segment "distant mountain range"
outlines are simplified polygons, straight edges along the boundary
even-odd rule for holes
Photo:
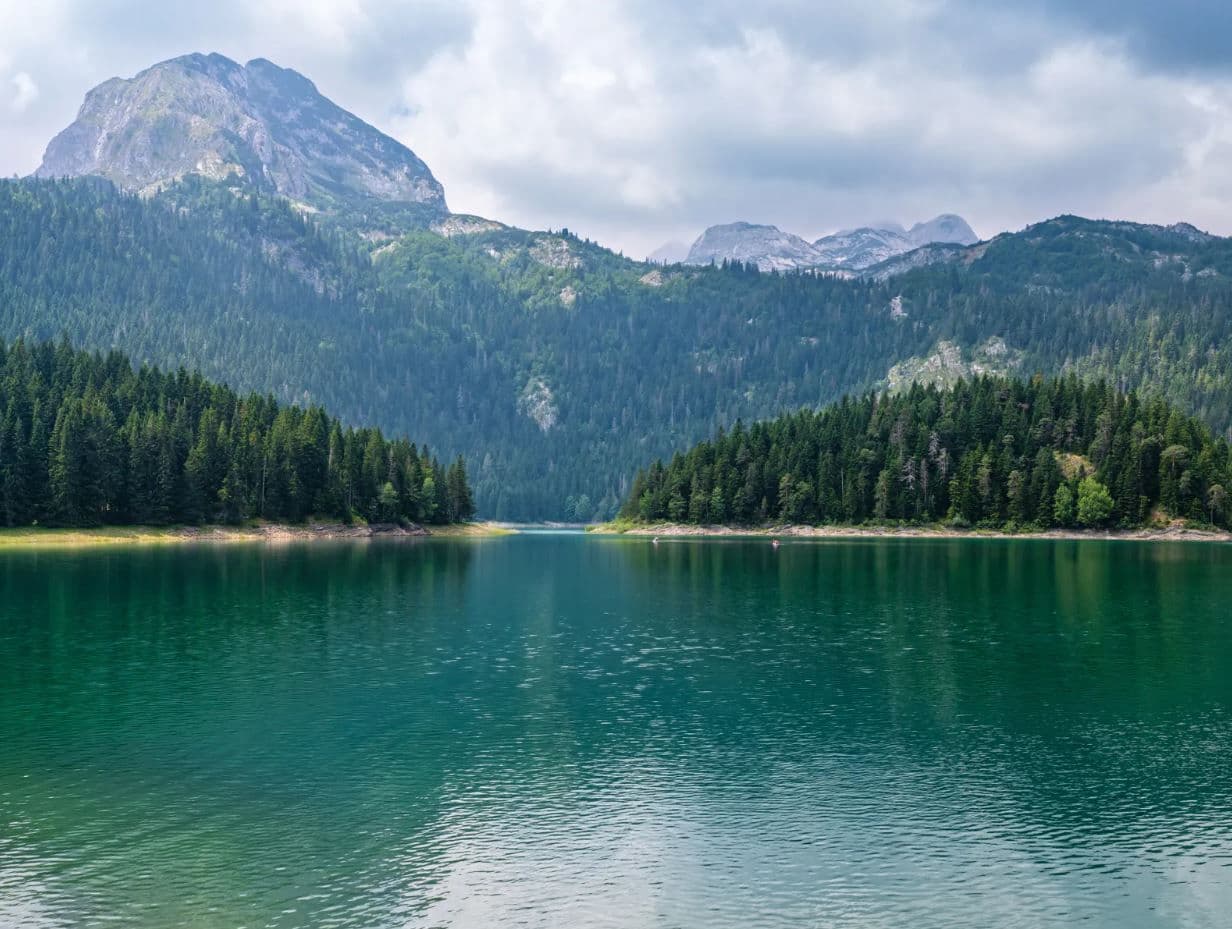
[[[306,78],[259,59],[243,66],[216,55],[193,55],[156,65],[131,80],[111,80],[90,92],[76,122],[52,141],[37,179],[0,182],[0,339],[67,337],[88,350],[120,349],[138,362],[188,366],[233,386],[299,404],[321,402],[345,419],[426,440],[443,461],[465,454],[481,515],[508,520],[612,516],[636,469],[726,427],[876,388],[903,390],[920,381],[949,383],[976,375],[1074,372],[1164,396],[1226,434],[1232,426],[1232,241],[1182,224],[1160,226],[1063,216],[981,242],[959,217],[944,216],[908,229],[885,223],[807,241],[772,227],[743,224],[709,229],[685,256],[679,246],[656,263],[632,261],[572,234],[530,231],[449,212],[441,185],[409,149],[326,100]],[[0,409],[0,472],[6,435],[33,430],[30,405],[19,399]],[[872,494],[876,473],[849,487],[852,494]],[[757,269],[820,269],[830,273],[766,274]],[[1054,427],[1066,429],[1070,411],[1057,410]]]
[[[929,221],[918,223],[908,229],[896,224],[882,224],[841,231],[810,242],[797,235],[781,231],[778,227],[741,222],[712,226],[705,230],[688,251],[683,263],[694,265],[720,264],[725,260],[756,264],[762,271],[804,269],[840,271],[862,271],[923,246],[937,243],[971,245],[980,240],[962,217],[952,214],[942,214]]]

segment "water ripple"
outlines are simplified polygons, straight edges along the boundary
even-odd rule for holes
[[[1224,927],[1232,907],[1232,665],[1232,551],[1204,546],[891,542],[785,546],[684,544],[667,546],[557,536],[490,542],[3,555],[0,577],[0,926],[263,927],[954,927]]]

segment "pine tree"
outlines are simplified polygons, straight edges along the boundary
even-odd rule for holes
[[[724,520],[747,525],[772,518],[799,522],[888,520],[932,521],[943,517],[958,525],[1001,527],[1140,525],[1161,502],[1178,516],[1225,525],[1230,517],[1222,489],[1232,477],[1232,459],[1227,442],[1156,399],[1143,404],[1138,397],[1070,377],[1023,382],[983,377],[945,389],[916,386],[903,393],[849,399],[815,413],[794,413],[724,435],[637,473],[622,511],[627,517],[649,521],[683,518],[696,523],[723,513]],[[1059,459],[1074,477],[1066,482]],[[1098,467],[1086,452],[1099,456]]]
[[[465,464],[460,454],[448,470],[447,477],[447,491],[451,521],[460,522],[469,520],[473,517],[475,510],[467,480]]]
[[[1056,489],[1053,516],[1056,524],[1062,527],[1070,527],[1074,525],[1077,519],[1077,513],[1073,491],[1068,483],[1063,483]]]
[[[75,352],[64,341],[53,346],[0,348],[0,525],[24,526],[39,520],[70,526],[242,520],[257,517],[296,521],[313,512],[345,521],[355,512],[397,520],[422,519],[426,508],[435,522],[474,515],[473,498],[461,458],[443,474],[438,463],[406,440],[387,442],[377,430],[345,430],[319,408],[280,407],[267,397],[242,397],[184,371],[166,375],[148,367],[136,372],[118,353],[104,356]]]

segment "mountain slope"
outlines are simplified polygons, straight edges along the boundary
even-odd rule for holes
[[[813,244],[817,256],[815,264],[823,267],[861,270],[918,247],[905,232],[892,229],[865,227],[820,238]]]
[[[423,230],[378,243],[307,220],[281,200],[192,179],[145,201],[92,182],[0,182],[0,336],[54,337],[64,332],[83,347],[123,349],[140,361],[193,366],[240,389],[269,392],[282,401],[323,403],[351,423],[370,423],[427,440],[442,459],[465,453],[482,515],[510,519],[611,516],[635,468],[736,422],[829,402],[846,392],[966,370],[996,361],[1006,373],[1075,370],[1166,397],[1225,432],[1232,423],[1232,241],[1191,230],[1060,218],[953,253],[951,259],[879,280],[761,273],[742,263],[723,268],[662,267],[630,261],[573,236],[500,228],[445,238]],[[939,368],[928,360],[937,353],[951,360]]]
[[[111,79],[88,93],[75,121],[49,143],[38,177],[101,176],[130,192],[152,193],[190,174],[217,180],[235,174],[248,186],[323,210],[368,199],[421,205],[433,212],[446,212],[444,191],[426,166],[413,152],[323,97],[308,78],[259,58],[242,66],[221,55],[192,54],[157,64],[129,80]]]

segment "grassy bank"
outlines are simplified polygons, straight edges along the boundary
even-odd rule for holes
[[[1055,539],[1116,539],[1156,541],[1181,540],[1232,542],[1232,533],[1222,530],[1191,526],[1180,522],[1130,529],[1058,529],[1010,532],[986,529],[962,529],[944,525],[862,526],[827,525],[822,526],[775,524],[754,527],[715,525],[703,526],[671,523],[645,524],[622,520],[590,527],[588,531],[595,533],[668,538],[772,537],[785,538],[1032,538]]]
[[[490,538],[517,534],[517,529],[507,525],[491,522],[472,522],[442,526],[431,526],[427,533],[433,537],[456,538]]]
[[[310,540],[370,539],[426,537],[483,538],[511,534],[514,530],[491,523],[471,523],[427,528],[379,527],[325,523],[298,525],[260,523],[251,525],[169,526],[165,527],[133,526],[78,528],[25,527],[0,529],[0,549],[27,547],[176,544],[189,543],[275,542]]]

